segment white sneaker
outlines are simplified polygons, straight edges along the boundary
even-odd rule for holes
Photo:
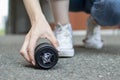
[[[59,43],[58,52],[59,50],[59,57],[73,57],[74,55],[74,51],[72,39],[72,29],[70,24],[63,25],[59,24],[55,27],[55,35]]]
[[[86,39],[83,40],[84,44],[84,45],[86,48],[90,48],[101,49],[103,46],[103,41],[101,39],[101,35],[100,26],[96,23],[92,17],[89,17],[87,21],[87,30]]]

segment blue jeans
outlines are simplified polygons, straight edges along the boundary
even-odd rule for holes
[[[70,11],[74,12],[83,11],[87,13],[90,13],[97,23],[102,26],[111,26],[120,25],[120,0],[70,0]]]

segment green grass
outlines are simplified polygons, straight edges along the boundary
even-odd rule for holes
[[[0,29],[0,36],[5,35],[5,30],[4,29]]]

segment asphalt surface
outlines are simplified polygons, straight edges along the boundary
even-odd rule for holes
[[[85,37],[75,36],[74,38],[75,52],[75,56],[72,58],[60,58],[57,65],[53,68],[49,70],[45,70],[37,69],[32,66],[24,60],[24,58],[20,56],[19,51],[22,45],[25,36],[21,35],[11,35],[7,36],[1,36],[0,39],[0,80],[120,80],[120,35],[104,36],[103,37],[104,42],[104,46],[103,48],[99,50],[93,49],[85,49],[82,45],[82,39]]]

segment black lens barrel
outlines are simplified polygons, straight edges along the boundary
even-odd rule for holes
[[[35,49],[35,53],[34,58],[35,56],[36,65],[38,68],[47,69],[49,69],[53,67],[57,64],[58,60],[58,52],[53,45],[52,45],[48,43],[41,43],[43,44],[39,44]]]

